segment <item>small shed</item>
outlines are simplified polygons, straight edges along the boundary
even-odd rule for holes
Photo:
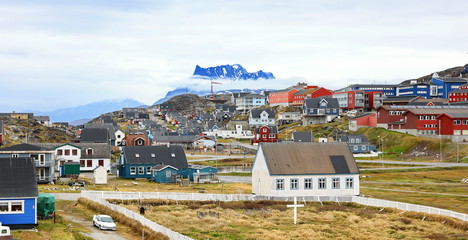
[[[65,176],[76,175],[78,176],[80,173],[80,163],[78,162],[66,162],[61,166],[60,167],[60,175],[61,177]]]
[[[38,195],[37,206],[37,212],[38,216],[45,217],[47,217],[55,211],[55,196],[51,194],[45,193],[41,193]]]
[[[93,170],[94,174],[94,184],[107,184],[107,170],[102,166],[98,166]]]
[[[176,182],[178,169],[170,165],[159,164],[151,168],[152,176],[153,176],[153,180],[158,183],[174,183]]]

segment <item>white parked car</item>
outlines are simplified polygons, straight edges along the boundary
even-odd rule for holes
[[[93,225],[97,227],[102,230],[116,230],[116,225],[111,217],[107,215],[94,215],[93,218]]]

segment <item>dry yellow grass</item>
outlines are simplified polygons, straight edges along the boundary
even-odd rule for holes
[[[150,200],[143,202],[147,209],[145,217],[171,229],[196,239],[352,239],[421,239],[430,236],[438,236],[444,238],[459,239],[468,238],[468,222],[449,219],[443,225],[444,217],[435,218],[429,216],[423,221],[421,215],[407,214],[400,214],[396,211],[389,209],[382,211],[376,208],[365,208],[355,204],[337,205],[333,203],[327,203],[323,206],[314,202],[307,203],[305,207],[298,210],[298,225],[293,225],[293,209],[285,209],[286,202],[266,202],[264,206],[258,203],[243,202],[223,203],[211,202],[204,204],[193,202],[177,202]],[[134,211],[138,211],[139,205],[134,202],[136,204],[124,206]],[[207,216],[201,218],[197,216],[197,212],[204,212]]]

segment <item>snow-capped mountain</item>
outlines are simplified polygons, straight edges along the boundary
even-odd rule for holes
[[[244,68],[239,64],[235,64],[233,65],[224,65],[213,67],[203,68],[197,65],[193,74],[194,79],[195,78],[218,79],[223,79],[246,80],[256,80],[260,78],[267,79],[273,79],[275,78],[273,74],[269,72],[264,72],[261,70],[256,72],[250,73]]]

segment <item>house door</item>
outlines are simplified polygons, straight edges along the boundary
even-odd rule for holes
[[[37,178],[40,180],[45,180],[45,169],[43,168],[38,168],[37,171],[38,169]]]
[[[259,177],[258,182],[258,194],[261,195],[261,180]]]

